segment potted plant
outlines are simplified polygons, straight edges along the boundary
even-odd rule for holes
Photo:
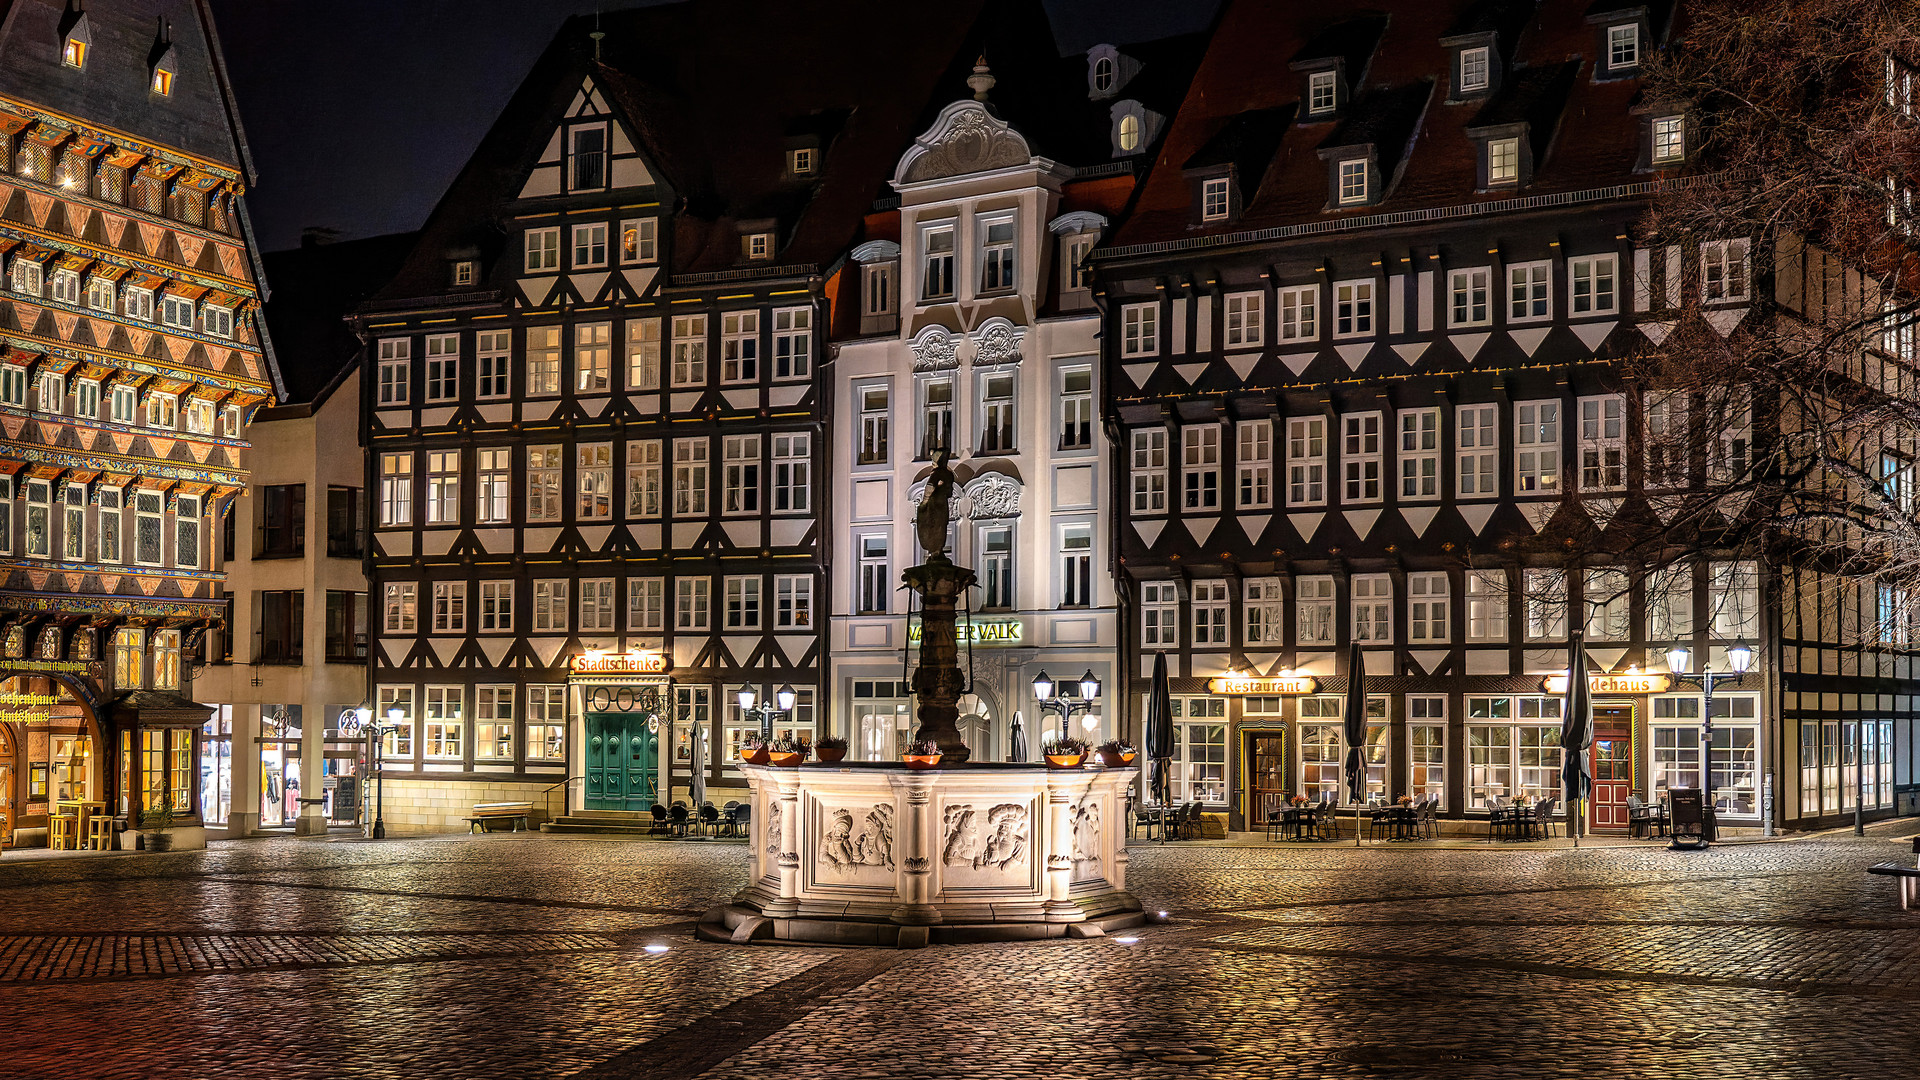
[[[845,737],[828,736],[818,739],[814,744],[814,748],[817,752],[817,758],[822,763],[830,763],[842,761],[849,747],[849,742]]]
[[[1305,806],[1309,800],[1305,795],[1296,794],[1291,797],[1290,801],[1291,805],[1297,808]]]
[[[1078,739],[1067,737],[1055,741],[1045,747],[1045,758],[1049,767],[1063,769],[1080,768],[1089,748],[1087,743]]]
[[[743,737],[741,748],[741,754],[745,764],[764,765],[769,763],[770,757],[769,750],[758,734],[749,734]]]
[[[152,830],[145,833],[145,849],[152,852],[163,852],[171,850],[173,837],[171,831],[177,814],[169,800],[157,799],[141,815],[141,823],[144,828]]]
[[[938,768],[943,753],[936,741],[929,739],[923,739],[912,742],[903,755],[903,760],[910,769],[922,770]]]
[[[789,738],[779,738],[765,745],[768,763],[778,767],[794,767],[804,761],[808,755],[808,749],[805,743]]]
[[[1120,740],[1107,740],[1094,749],[1095,754],[1102,767],[1113,768],[1123,767],[1130,764],[1137,756],[1134,747]]]

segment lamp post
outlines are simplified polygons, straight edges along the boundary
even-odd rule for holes
[[[1704,807],[1713,808],[1715,791],[1711,769],[1711,749],[1714,687],[1717,681],[1739,679],[1749,670],[1753,657],[1753,650],[1745,644],[1737,644],[1727,648],[1728,660],[1734,671],[1727,673],[1714,673],[1709,664],[1700,674],[1704,697],[1701,732],[1702,766],[1703,773],[1701,786],[1705,794]],[[1677,675],[1687,669],[1690,658],[1690,649],[1677,645],[1667,652],[1669,671]]]
[[[1100,694],[1101,684],[1097,677],[1089,670],[1080,678],[1078,687],[1080,694],[1078,701],[1064,694],[1056,694],[1056,684],[1043,670],[1035,676],[1032,684],[1035,697],[1043,711],[1058,715],[1060,722],[1060,738],[1065,739],[1070,737],[1069,721],[1073,715],[1090,712]]]
[[[790,684],[777,691],[773,702],[756,704],[757,693],[749,687],[738,690],[737,699],[743,717],[759,719],[762,741],[771,741],[774,717],[792,712],[796,701],[796,692]]]
[[[385,839],[385,831],[383,814],[384,794],[384,769],[379,749],[380,744],[386,734],[396,729],[407,714],[398,707],[390,708],[387,714],[387,723],[383,725],[372,723],[373,711],[365,705],[350,711],[350,734],[356,735],[364,731],[369,741],[369,756],[376,779],[376,816],[372,831],[372,839]]]

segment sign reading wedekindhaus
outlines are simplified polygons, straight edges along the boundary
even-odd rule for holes
[[[1649,674],[1589,675],[1589,692],[1596,694],[1655,694],[1667,692],[1671,685],[1671,677],[1664,673]],[[1563,695],[1567,692],[1568,678],[1564,675],[1547,676],[1543,681],[1543,688],[1547,694]]]
[[[583,653],[572,656],[569,661],[569,675],[576,678],[634,677],[663,676],[669,673],[672,667],[672,658],[663,653],[650,651],[634,651],[619,653]]]
[[[1280,677],[1220,677],[1208,679],[1207,690],[1210,694],[1228,696],[1264,696],[1310,694],[1316,692],[1319,684],[1313,676],[1297,675]]]

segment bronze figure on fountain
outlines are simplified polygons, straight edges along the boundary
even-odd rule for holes
[[[957,729],[958,701],[966,686],[959,668],[956,635],[956,611],[959,601],[976,581],[973,571],[953,564],[946,551],[955,486],[948,450],[938,452],[923,498],[915,514],[916,531],[926,562],[902,571],[905,584],[921,597],[922,625],[918,665],[911,679],[918,706],[919,725],[915,740],[931,739],[940,746],[944,763],[964,764],[970,759],[970,749],[963,743]]]

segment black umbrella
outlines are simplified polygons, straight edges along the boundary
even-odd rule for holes
[[[1343,710],[1343,723],[1347,749],[1345,763],[1346,782],[1356,813],[1355,825],[1356,847],[1359,843],[1360,805],[1365,798],[1365,773],[1363,753],[1366,738],[1367,714],[1364,657],[1358,641],[1351,644],[1348,671],[1348,687]]]
[[[1568,825],[1578,847],[1581,802],[1589,796],[1590,782],[1587,752],[1593,740],[1593,710],[1587,675],[1587,658],[1581,633],[1577,629],[1573,634],[1561,735],[1563,785],[1570,803]]]
[[[1023,727],[1020,713],[1016,712],[1010,724],[1008,762],[1025,763],[1029,752],[1028,747],[1027,737]]]
[[[1161,840],[1165,842],[1165,810],[1170,797],[1171,760],[1175,752],[1175,737],[1167,662],[1164,652],[1156,652],[1145,721],[1146,751],[1152,764],[1151,793],[1160,808]]]

